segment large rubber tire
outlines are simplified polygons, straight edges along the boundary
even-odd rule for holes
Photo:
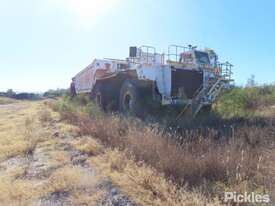
[[[70,93],[71,97],[75,97],[77,94],[76,93],[75,84],[72,82],[70,86]]]
[[[96,84],[92,92],[91,99],[92,97],[92,99],[98,107],[99,107],[103,110],[106,110],[107,104],[108,103],[107,99],[107,95],[105,93],[104,85],[99,83],[97,84]]]
[[[133,80],[126,80],[122,85],[120,92],[119,107],[120,112],[126,115],[129,115],[141,117],[145,108],[144,109],[144,104],[143,100],[141,96],[141,88],[138,87],[138,85],[137,81]]]

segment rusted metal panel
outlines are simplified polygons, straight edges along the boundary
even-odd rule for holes
[[[73,79],[73,80],[75,87],[76,93],[87,93],[91,92],[94,85],[97,79],[102,79],[115,73],[117,65],[114,61],[110,60],[103,60],[95,59],[92,64],[91,64],[83,70],[76,75]]]
[[[92,88],[92,84],[93,80],[92,81],[93,71],[93,67],[88,67],[74,77],[74,81],[75,87],[77,93],[83,93],[90,92]]]

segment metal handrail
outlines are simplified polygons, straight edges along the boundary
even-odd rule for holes
[[[150,50],[153,50],[153,53],[150,54],[153,54],[153,60],[155,63],[156,56],[155,58],[156,52],[156,48],[151,46],[150,46],[143,45],[139,47],[140,51],[140,56],[141,58],[143,53],[144,53],[146,54],[145,58],[146,56],[146,61],[147,65],[149,62],[149,58]],[[146,51],[146,52],[142,50],[145,49]]]
[[[220,70],[221,70],[220,74],[221,72],[220,76],[226,80],[231,80],[231,77],[233,73],[232,70],[233,65],[228,62],[224,62],[226,63],[218,63],[217,65]]]
[[[177,61],[178,61],[178,57],[180,57],[180,54],[184,52],[188,49],[188,47],[179,45],[169,45],[168,48],[168,60],[173,60],[169,58],[172,56],[175,56],[176,60]],[[171,49],[174,48],[175,53],[170,53],[172,52]],[[181,51],[179,54],[178,51]]]

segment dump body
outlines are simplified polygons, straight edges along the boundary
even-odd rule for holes
[[[73,79],[73,80],[75,87],[77,93],[90,93],[92,90],[98,79],[110,78],[111,76],[116,74],[119,70],[118,66],[123,65],[127,65],[126,61],[122,61],[118,62],[119,61],[103,60],[95,59],[92,63],[76,75]]]
[[[92,67],[88,67],[86,68],[75,76],[73,79],[75,87],[77,93],[88,93],[92,90],[93,80],[93,74]]]

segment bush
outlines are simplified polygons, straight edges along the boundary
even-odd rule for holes
[[[248,111],[247,107],[248,103],[246,95],[243,89],[239,88],[235,88],[230,91],[225,93],[224,93],[217,103],[216,106],[216,111],[220,114],[225,117],[242,116],[246,116]]]
[[[80,114],[85,115],[92,117],[99,117],[103,116],[103,113],[97,105],[90,100],[89,96],[85,95],[80,95],[74,98],[73,98],[69,96],[64,96],[64,98],[58,101],[50,106],[53,110],[58,112],[60,113],[62,118],[65,119],[73,118],[75,113],[76,114]]]
[[[275,87],[272,85],[266,85],[262,86],[244,88],[236,87],[224,93],[220,98],[214,107],[216,112],[223,117],[229,118],[236,117],[246,117],[253,116],[257,110],[261,109],[261,108],[270,106],[275,104]]]
[[[52,98],[59,97],[67,95],[69,95],[69,89],[57,89],[55,90],[49,90],[43,94],[43,97]]]

